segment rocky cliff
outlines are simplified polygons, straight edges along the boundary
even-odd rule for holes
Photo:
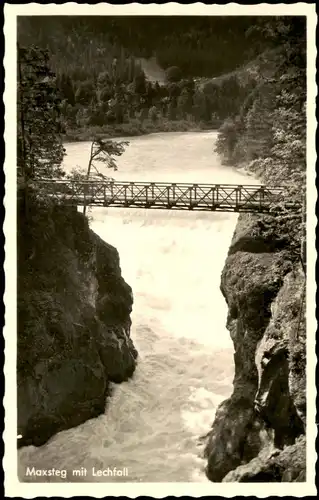
[[[31,200],[25,205],[25,197],[20,197],[18,205],[18,340],[17,363],[18,403],[18,432],[23,437],[18,440],[18,446],[31,444],[42,445],[56,432],[79,424],[104,412],[107,397],[110,393],[110,382],[118,383],[126,380],[133,374],[136,362],[137,353],[130,338],[130,315],[133,300],[131,289],[122,278],[117,250],[106,243],[90,230],[86,218],[75,209],[44,205]]]
[[[227,324],[234,346],[235,373],[232,396],[219,406],[206,446],[205,453],[208,460],[206,472],[209,479],[215,482],[244,482],[305,481],[306,367],[305,357],[306,347],[306,334],[304,312],[305,273],[294,244],[294,234],[299,222],[293,218],[240,215],[221,279],[221,289],[229,308]]]

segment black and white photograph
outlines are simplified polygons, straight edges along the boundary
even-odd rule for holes
[[[293,4],[251,8],[234,4],[216,7],[193,5],[81,5],[67,4],[5,6],[6,191],[4,232],[6,237],[5,406],[6,412],[4,464],[7,494],[21,497],[123,494],[133,498],[144,493],[150,496],[220,494],[305,496],[315,494],[315,270],[315,30],[316,16],[314,4]]]

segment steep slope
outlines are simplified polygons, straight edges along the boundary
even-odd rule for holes
[[[137,353],[130,338],[130,314],[133,300],[131,289],[122,278],[117,250],[104,242],[89,229],[87,219],[75,209],[65,207],[49,206],[30,200],[26,206],[23,195],[19,200],[18,239],[18,349],[17,369],[18,389],[18,432],[22,437],[18,442],[19,446],[30,444],[41,445],[56,432],[79,424],[87,419],[104,412],[110,382],[122,382],[133,374],[136,362]]]
[[[239,219],[222,275],[221,288],[229,308],[227,326],[234,344],[235,375],[233,392],[230,398],[222,403],[218,409],[206,448],[206,455],[208,459],[207,474],[210,480],[217,482],[305,481],[305,441],[306,389],[305,364],[306,334],[304,315],[304,296],[305,276],[303,268],[292,249],[290,238],[285,222],[279,218],[243,215]]]

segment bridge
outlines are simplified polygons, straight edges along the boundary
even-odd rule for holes
[[[186,183],[142,182],[127,182],[108,180],[97,180],[41,179],[31,183],[41,194],[41,191],[59,203],[82,206],[118,207],[135,208],[215,211],[228,212],[268,212],[272,204],[284,201],[287,195],[284,187],[267,187],[263,185],[202,184]],[[295,203],[287,201],[283,204],[288,208],[297,208]]]

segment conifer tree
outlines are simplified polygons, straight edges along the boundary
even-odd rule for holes
[[[64,150],[61,139],[62,123],[60,110],[61,100],[57,90],[55,75],[50,71],[48,61],[48,52],[32,46],[28,49],[18,46],[18,85],[17,92],[18,114],[17,152],[19,173],[26,179],[63,176],[61,165],[64,154]]]

